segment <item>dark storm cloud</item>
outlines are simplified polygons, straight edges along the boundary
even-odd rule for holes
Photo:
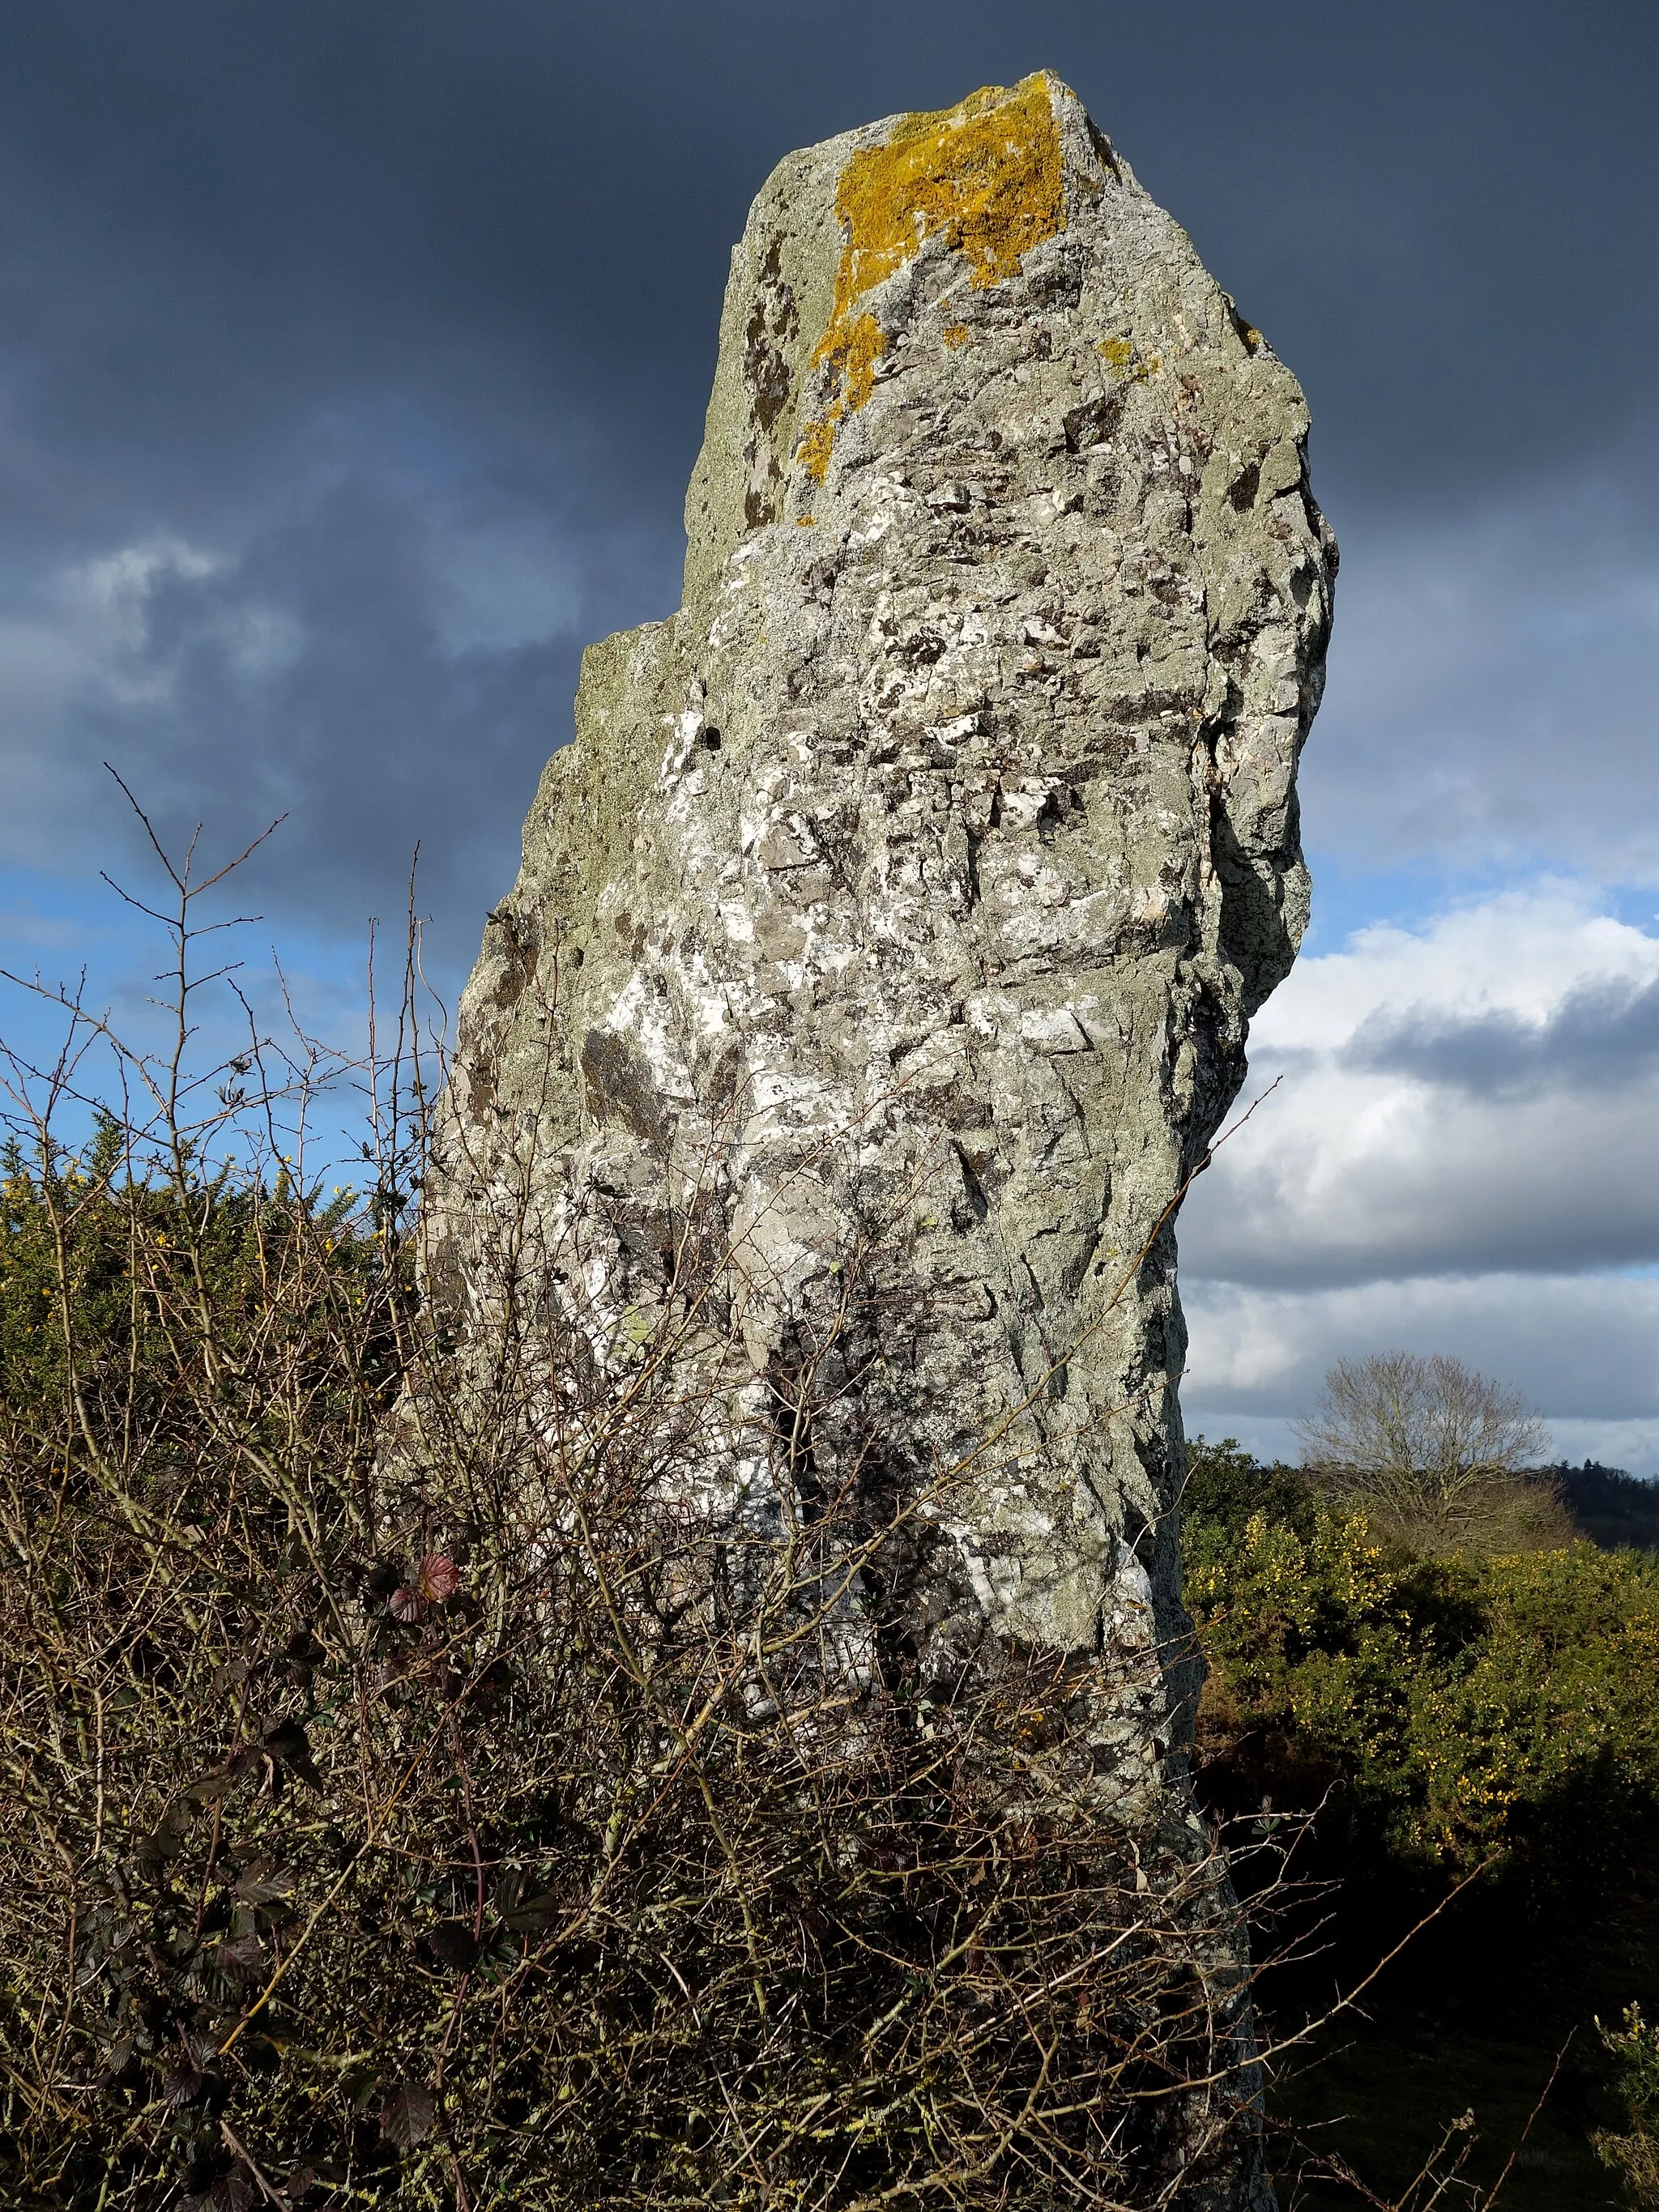
[[[1212,0],[1162,15],[1127,4],[847,0],[830,20],[804,3],[547,5],[547,0],[221,6],[216,0],[61,0],[9,13],[3,38],[8,294],[53,356],[42,405],[152,471],[204,445],[226,451],[330,379],[391,376],[456,389],[488,361],[497,414],[586,398],[626,474],[687,461],[702,409],[726,253],[766,169],[791,146],[899,106],[957,97],[971,79],[1049,64],[1073,78],[1124,150],[1312,386],[1346,471],[1423,500],[1461,480],[1592,443],[1648,392],[1659,311],[1644,276],[1659,202],[1650,128],[1659,79],[1659,21],[1646,5],[1397,4],[1367,11]],[[139,430],[167,442],[132,455]]]
[[[544,757],[568,733],[582,633],[602,628],[605,595],[623,602],[652,580],[651,550],[593,533],[580,569],[562,533],[508,495],[455,502],[411,472],[343,467],[252,510],[230,545],[160,534],[70,569],[37,618],[36,631],[64,659],[55,698],[22,702],[0,728],[0,751],[15,805],[5,836],[11,859],[30,860],[43,848],[100,862],[131,826],[101,764],[116,766],[175,844],[204,820],[209,849],[222,853],[280,813],[289,820],[253,865],[246,893],[269,912],[356,936],[368,913],[396,911],[414,847],[422,845],[423,902],[437,914],[433,947],[447,966],[474,951],[483,906],[512,878],[519,822]],[[16,688],[0,644],[0,700]]]
[[[1540,455],[1535,473],[1498,489],[1473,512],[1379,519],[1365,508],[1345,536],[1341,611],[1331,655],[1329,690],[1300,778],[1304,815],[1322,854],[1353,871],[1400,866],[1490,879],[1492,871],[1572,870],[1604,882],[1659,884],[1659,744],[1656,744],[1654,667],[1659,657],[1659,411],[1653,411],[1594,453]]]
[[[1622,984],[1600,982],[1575,988],[1543,1022],[1530,1024],[1505,1011],[1449,1020],[1438,1008],[1391,1011],[1364,1022],[1339,1056],[1341,1065],[1365,1072],[1411,1076],[1480,1097],[1511,1098],[1550,1090],[1598,1091],[1650,1083],[1659,1070],[1659,981],[1635,989]]]
[[[350,927],[361,921],[370,888],[385,897],[382,862],[406,866],[417,842],[442,854],[446,886],[489,862],[499,878],[513,863],[501,835],[500,798],[545,751],[567,715],[576,676],[576,647],[566,635],[495,648],[445,643],[440,616],[445,593],[423,518],[407,497],[346,478],[255,539],[240,560],[205,576],[166,572],[148,595],[141,664],[155,671],[156,699],[88,712],[86,730],[106,757],[137,754],[150,776],[149,801],[176,832],[214,799],[212,829],[222,838],[240,822],[289,815],[283,836],[253,872],[260,898],[277,891],[313,915]]]
[[[1046,64],[1064,74],[1308,385],[1318,422],[1317,477],[1345,533],[1383,515],[1450,514],[1644,441],[1659,295],[1646,276],[1659,200],[1652,149],[1659,17],[1644,5],[1232,5],[1156,11],[1098,0],[848,0],[830,16],[801,1],[573,7],[538,0],[58,0],[7,10],[0,33],[0,603],[13,856],[83,866],[118,820],[88,797],[106,753],[179,823],[202,814],[227,836],[283,804],[294,813],[263,895],[325,928],[355,928],[424,840],[428,893],[459,951],[512,868],[517,826],[544,756],[567,735],[576,652],[586,638],[669,610],[678,592],[678,508],[702,422],[727,251],[766,170],[793,144]]]

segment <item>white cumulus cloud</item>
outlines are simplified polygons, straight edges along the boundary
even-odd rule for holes
[[[1616,917],[1584,886],[1547,879],[1456,907],[1413,928],[1382,924],[1359,930],[1340,951],[1303,960],[1258,1019],[1252,1041],[1252,1092],[1279,1079],[1279,1088],[1195,1188],[1181,1223],[1184,1296],[1193,1338],[1185,1398],[1193,1428],[1245,1433],[1284,1449],[1286,1418],[1310,1403],[1332,1360],[1389,1347],[1449,1352],[1522,1388],[1556,1425],[1562,1450],[1621,1448],[1645,1466],[1659,1456],[1659,938]]]

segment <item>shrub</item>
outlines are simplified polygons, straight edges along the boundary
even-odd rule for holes
[[[1631,2203],[1643,2212],[1659,2206],[1659,2028],[1648,2025],[1638,2006],[1626,2008],[1618,2029],[1606,2029],[1595,2022],[1604,2047],[1612,2059],[1615,2087],[1626,2109],[1629,2125],[1625,2132],[1599,2132],[1593,2140],[1602,2161],[1620,2178]]]
[[[758,1601],[731,1613],[732,1570],[669,1505],[686,1472],[686,1429],[672,1369],[635,1383],[628,1413],[591,1396],[542,1453],[455,1452],[414,1486],[391,1486],[368,1447],[385,1393],[362,1347],[395,1319],[395,1277],[306,1212],[238,1193],[235,1285],[268,1279],[277,1301],[264,1337],[241,1343],[223,1392],[209,1382],[164,1205],[115,1192],[143,1282],[137,1449],[123,1448],[129,1401],[106,1389],[84,1430],[8,1435],[3,1508],[13,1559],[0,1595],[9,1809],[0,1823],[9,2203],[246,2205],[261,2188],[297,2201],[491,2203],[859,2203],[878,2192],[952,2202],[1098,2183],[1133,2203],[1168,2161],[1203,2163],[1206,2094],[1170,2094],[1209,2066],[1223,1985],[1194,1962],[1193,1923],[1222,1938],[1230,1906],[1218,1865],[1176,1826],[1137,1841],[1085,1808],[1064,1823],[1022,1806],[1021,1771],[1060,1759],[1098,1670],[1030,1665],[936,1710],[897,1665],[880,1700],[854,1702],[791,1655],[821,1640],[872,1540],[828,1515],[798,1555],[767,1560]],[[776,1684],[785,1721],[756,1722],[740,1693],[758,1664]]]
[[[1271,1524],[1288,1526],[1305,1537],[1313,1532],[1315,1498],[1303,1470],[1278,1462],[1264,1467],[1230,1437],[1212,1446],[1201,1436],[1190,1440],[1181,1507],[1189,1550],[1195,1545],[1206,1557],[1221,1542],[1238,1542],[1251,1518],[1262,1515]]]
[[[1365,1519],[1288,1495],[1285,1517],[1255,1512],[1237,1530],[1228,1519],[1188,1515],[1183,1538],[1188,1595],[1210,1670],[1200,1709],[1200,1748],[1212,1792],[1241,1808],[1267,1795],[1277,1805],[1313,1805],[1329,1791],[1355,1838],[1409,1864],[1454,1871],[1502,1862],[1536,1877],[1609,1862],[1633,1819],[1659,1796],[1659,1563],[1635,1553],[1605,1554],[1585,1542],[1508,1559],[1401,1562],[1373,1538]],[[1235,1465],[1226,1477],[1238,1491],[1245,1478]]]
[[[914,1537],[913,1510],[849,1489],[783,1527],[708,1532],[704,1409],[678,1352],[699,1318],[668,1311],[609,1367],[549,1299],[513,1299],[493,1396],[462,1376],[418,1291],[398,1221],[420,1164],[392,1077],[371,1191],[325,1204],[258,1137],[284,1097],[262,1083],[251,1133],[230,1070],[191,1124],[167,1066],[124,1054],[123,1069],[156,1110],[143,1126],[105,1116],[77,1149],[54,1135],[89,1024],[69,1002],[70,1045],[40,1085],[14,1066],[22,1131],[7,1161],[0,1423],[0,2175],[10,2205],[237,2212],[250,2205],[842,2208],[1206,2202],[1257,2159],[1241,1923],[1221,1855],[1177,1798],[1157,1796],[1133,1823],[1102,1808],[1088,1729],[1158,1653],[1111,1649],[1065,1663],[1034,1654],[926,1681],[882,1604]],[[174,934],[183,977],[196,891],[183,879]],[[312,1064],[302,1053],[292,1111],[307,1110]]]

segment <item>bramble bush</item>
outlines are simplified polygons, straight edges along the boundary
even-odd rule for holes
[[[753,2209],[1233,2203],[1260,2160],[1240,1915],[1223,1853],[1173,1792],[1131,1826],[1096,1790],[1088,1722],[1154,1654],[1018,1655],[939,1685],[905,1642],[901,1591],[915,1515],[854,1482],[777,1529],[708,1534],[709,1408],[680,1349],[711,1322],[693,1291],[611,1365],[547,1293],[502,1299],[516,1335],[463,1388],[405,1238],[430,1096],[406,1001],[398,1057],[367,1065],[368,1188],[328,1199],[298,1168],[320,1061],[301,1038],[282,1066],[268,1038],[191,1077],[198,885],[161,855],[173,884],[174,1029],[155,1054],[130,1050],[70,995],[58,1060],[0,1069],[12,1101],[0,1223],[0,2191],[17,2212],[246,2212],[249,2207]],[[853,1592],[869,1611],[875,1679],[851,1685],[842,1663]],[[87,1054],[112,1053],[121,1115],[100,1112]],[[804,1391],[836,1367],[817,1343],[803,1347]]]
[[[1186,1590],[1209,1669],[1199,1713],[1200,1757],[1212,1799],[1236,1809],[1327,1807],[1323,1826],[1351,1846],[1429,1873],[1501,1866],[1527,1883],[1547,1885],[1612,1866],[1636,1823],[1659,1802],[1659,1559],[1635,1551],[1606,1553],[1584,1541],[1507,1558],[1406,1559],[1376,1540],[1364,1517],[1325,1504],[1291,1468],[1258,1468],[1231,1440],[1213,1448],[1195,1442],[1182,1526]]]

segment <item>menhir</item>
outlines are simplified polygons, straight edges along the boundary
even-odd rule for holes
[[[1180,1788],[1182,1632],[1173,1510],[1182,1468],[1173,1212],[1244,1077],[1247,1018],[1290,969],[1308,911],[1293,777],[1321,690],[1337,551],[1308,488],[1302,392],[1062,84],[1043,74],[940,113],[890,118],[787,157],[760,192],[732,259],[705,441],[690,485],[684,607],[586,653],[573,743],[550,761],[526,825],[520,879],[492,917],[466,995],[428,1212],[433,1274],[478,1340],[517,1315],[524,1419],[556,1419],[573,1340],[599,1387],[671,1365],[689,1426],[676,1477],[681,1509],[750,1551],[854,1502],[856,1525],[900,1529],[848,1581],[835,1662],[866,1686],[892,1666],[943,1686],[1009,1654],[1141,1653],[1088,1722],[1090,1786],[1133,1809]]]

